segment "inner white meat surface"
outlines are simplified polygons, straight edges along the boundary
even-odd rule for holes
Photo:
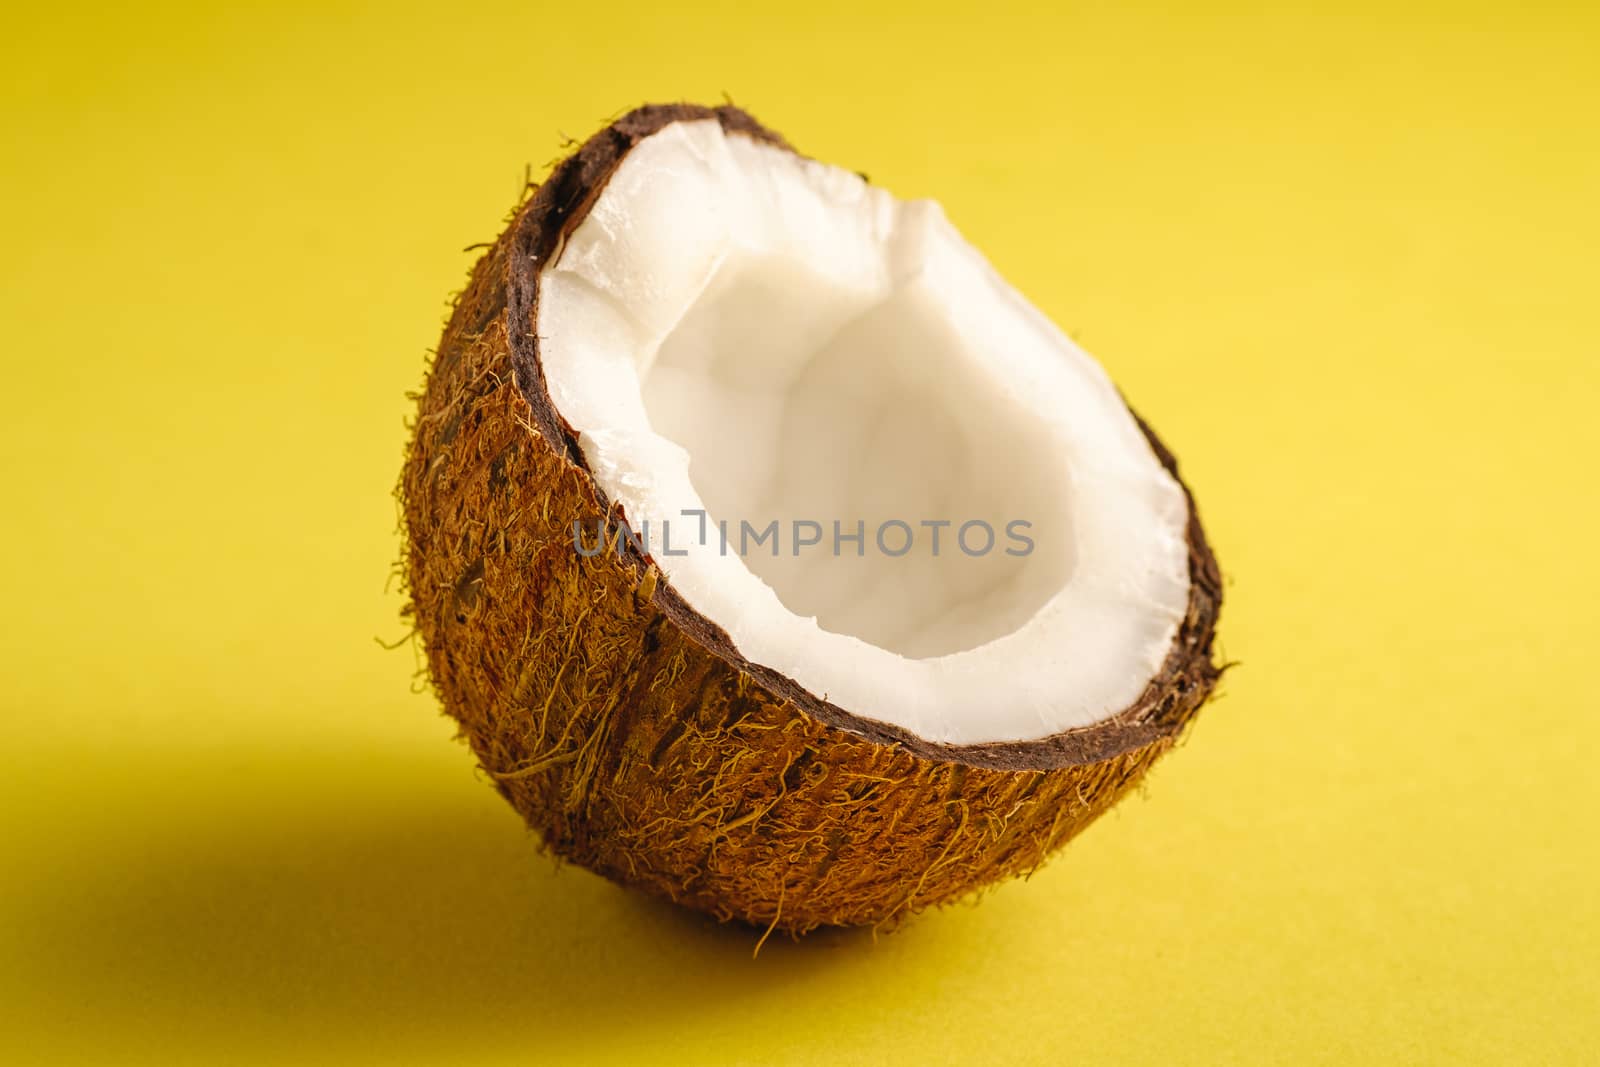
[[[621,507],[664,575],[691,606],[725,629],[742,653],[849,711],[948,744],[1030,740],[1099,721],[1133,704],[1165,659],[1187,604],[1186,503],[1100,367],[1001,279],[930,201],[898,201],[854,175],[724,131],[712,120],[669,125],[630,151],[586,217],[542,270],[537,331],[549,391],[601,486]],[[594,547],[598,530],[574,530],[574,550]]]

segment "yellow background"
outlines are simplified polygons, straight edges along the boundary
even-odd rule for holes
[[[1,543],[0,1060],[774,1063],[1594,1062],[1600,1054],[1600,887],[1596,459],[1600,454],[1600,18],[1592,5],[1408,6],[1291,14],[1284,5],[880,6],[857,2],[776,9],[463,4],[129,9],[48,3],[9,13],[3,40]],[[724,90],[811,154],[861,170],[902,195],[933,196],[1009,277],[1096,355],[1180,455],[1230,580],[1221,643],[1239,666],[1189,738],[1134,797],[1035,877],[881,939],[834,935],[752,951],[751,933],[712,925],[541,860],[413,676],[386,577],[397,550],[393,500],[408,401],[476,241],[492,239],[523,178],[616,111],[649,99],[719,100]]]

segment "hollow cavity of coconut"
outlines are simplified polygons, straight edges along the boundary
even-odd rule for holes
[[[1029,870],[1115,802],[1173,742],[1216,684],[1211,644],[1221,595],[1217,568],[1171,455],[1129,410],[1099,367],[1009,287],[928,202],[899,202],[853,173],[805,159],[739,109],[676,105],[639,108],[592,137],[521,204],[457,301],[422,395],[401,487],[411,608],[438,693],[496,786],[557,855],[715,916],[798,932],[826,924],[881,923]]]

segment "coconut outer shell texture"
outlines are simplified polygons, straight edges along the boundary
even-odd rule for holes
[[[605,876],[716,916],[798,934],[823,925],[883,924],[1031,870],[1118,800],[1174,742],[1217,683],[1211,648],[1221,596],[1220,574],[1190,502],[1188,611],[1164,666],[1135,705],[1101,723],[1034,742],[945,747],[848,713],[739,654],[722,630],[690,608],[649,562],[630,548],[585,559],[573,550],[573,527],[623,519],[596,483],[546,391],[535,330],[539,274],[632,146],[671,122],[715,118],[728,132],[789,148],[737,108],[660,105],[636,109],[597,133],[524,198],[456,301],[422,393],[400,485],[410,615],[424,645],[434,688],[493,782],[553,853]],[[1145,426],[1153,451],[1176,477],[1174,459]]]

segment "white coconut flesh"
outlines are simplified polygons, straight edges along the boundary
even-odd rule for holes
[[[1134,704],[1166,659],[1188,604],[1187,503],[1101,368],[1006,283],[930,201],[900,201],[851,173],[733,133],[709,120],[671,124],[634,146],[541,274],[536,328],[547,387],[601,489],[620,506],[664,576],[690,606],[726,631],[739,652],[855,715],[899,726],[928,741],[960,745],[1037,739],[1102,720]],[[592,549],[599,532],[586,528],[581,543]]]

